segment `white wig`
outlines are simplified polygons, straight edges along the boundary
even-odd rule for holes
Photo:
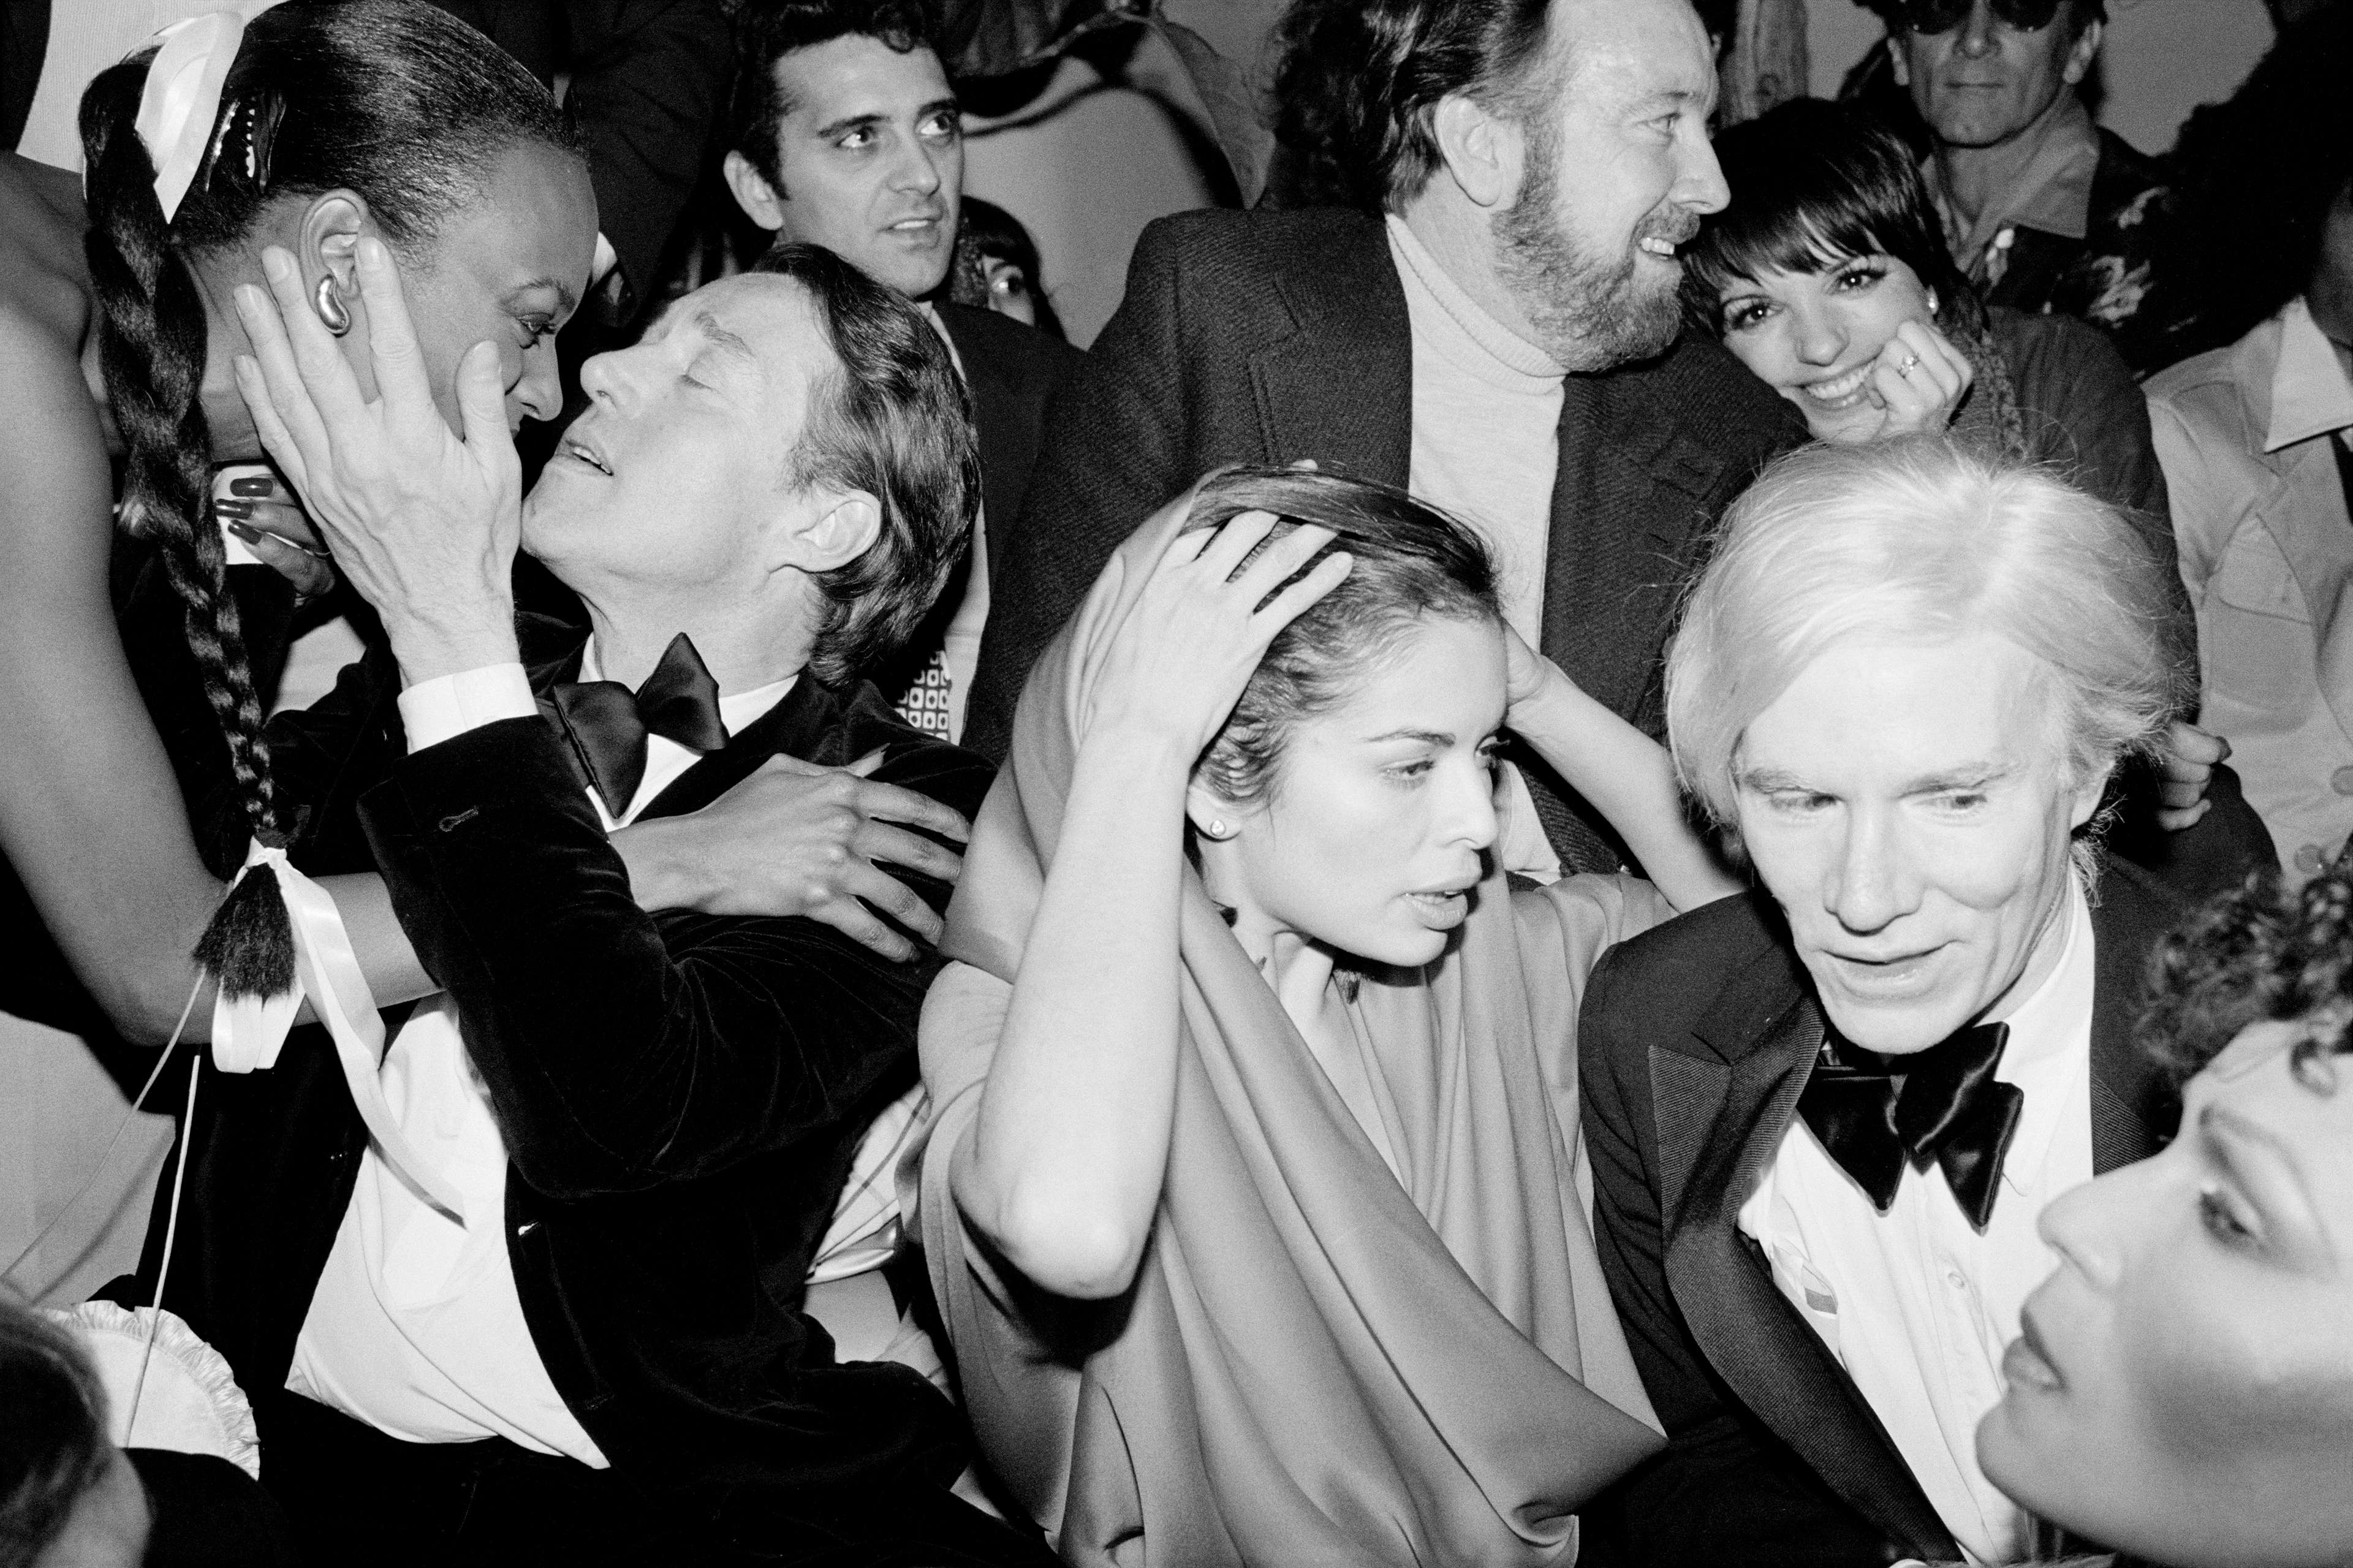
[[[1816,445],[1778,459],[1726,512],[1708,564],[1689,591],[1666,666],[1667,713],[1678,774],[1719,824],[1735,821],[1736,755],[1744,730],[1826,650],[1851,640],[1930,645],[1982,631],[2000,636],[2038,658],[2045,669],[2069,787],[2103,774],[2126,754],[2147,751],[2195,688],[2194,658],[2184,649],[2165,569],[2119,511],[2042,470],[1976,455],[1938,436],[1854,447]]]

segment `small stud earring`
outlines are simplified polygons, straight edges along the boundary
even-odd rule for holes
[[[340,338],[348,333],[353,324],[349,310],[342,300],[332,274],[322,277],[314,295],[314,306],[316,313],[332,335]]]
[[[1939,308],[1939,300],[1936,289],[1932,287],[1926,290],[1926,304],[1929,315],[1933,318],[1937,312]]]
[[[1228,837],[1229,829],[1221,818],[1212,818],[1208,826],[1207,831],[1212,838],[1221,840]]]

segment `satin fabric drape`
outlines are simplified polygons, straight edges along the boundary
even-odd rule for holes
[[[921,1223],[970,1414],[986,1451],[1073,1563],[1567,1563],[1576,1554],[1575,1509],[1661,1443],[1613,1312],[1577,1191],[1574,1025],[1583,977],[1606,942],[1666,912],[1646,883],[1586,877],[1516,899],[1491,875],[1453,951],[1421,972],[1364,982],[1356,1006],[1394,1175],[1189,871],[1182,895],[1179,1077],[1163,1200],[1136,1282],[1118,1301],[1084,1304],[1045,1296],[1000,1262],[955,1214],[947,1171],[967,1129],[1052,856],[1093,669],[1176,524],[1132,537],[1031,675],[1016,720],[1013,751],[977,821],[943,947],[956,960],[928,999],[923,1031],[926,1078],[940,1109],[922,1173]]]

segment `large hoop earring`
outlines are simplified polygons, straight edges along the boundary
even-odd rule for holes
[[[332,335],[340,338],[347,334],[353,323],[348,309],[342,300],[333,277],[329,274],[322,277],[314,294],[314,306],[316,313]]]

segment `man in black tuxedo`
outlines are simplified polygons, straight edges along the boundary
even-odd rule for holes
[[[913,724],[948,740],[960,740],[983,629],[1003,579],[990,533],[1018,515],[1041,440],[1048,400],[1082,357],[1065,342],[992,310],[957,304],[946,298],[963,201],[964,161],[960,110],[934,44],[931,17],[922,0],[787,0],[744,9],[723,174],[736,203],[751,221],[786,242],[821,244],[914,301],[948,340],[969,392],[979,447],[984,500],[968,556],[927,624],[877,681]]]
[[[188,1132],[190,1192],[164,1300],[224,1351],[259,1409],[267,1481],[322,1561],[1042,1563],[1043,1551],[950,1494],[968,1448],[954,1405],[916,1370],[882,1361],[842,1363],[806,1300],[814,1259],[831,1248],[862,1134],[913,1085],[915,1018],[935,961],[894,963],[832,924],[639,906],[612,829],[697,810],[776,758],[837,768],[880,752],[873,776],[968,815],[987,787],[987,764],[903,725],[856,671],[920,622],[963,541],[977,488],[961,390],[938,337],[899,299],[827,251],[786,247],[754,273],[712,285],[674,305],[637,346],[589,362],[590,401],[520,512],[520,539],[583,598],[589,631],[515,623],[506,594],[518,526],[511,489],[433,488],[450,467],[332,418],[333,455],[274,431],[348,577],[381,616],[386,637],[320,707],[272,724],[273,777],[304,823],[291,855],[311,872],[380,868],[398,921],[442,993],[400,1020],[375,1073],[297,1041],[269,1071],[204,1074],[205,1102]],[[470,464],[501,439],[488,421],[457,447],[422,392],[389,370],[405,321],[387,306],[381,401]],[[375,439],[385,505],[334,465]],[[357,400],[332,347],[302,318],[314,386],[322,365]],[[291,360],[264,342],[284,407],[302,395]],[[902,879],[936,909],[946,883],[902,867]]]
[[[1772,454],[1806,439],[1802,420],[1712,342],[1678,340],[1676,245],[1728,199],[1705,131],[1716,88],[1708,36],[1685,0],[1362,0],[1294,8],[1276,96],[1291,152],[1319,172],[1314,196],[1346,206],[1187,213],[1155,223],[1138,242],[1123,305],[1054,402],[1031,492],[1018,520],[997,520],[998,601],[987,629],[967,744],[1000,756],[1028,670],[1123,539],[1152,510],[1216,465],[1307,460],[1411,489],[1479,526],[1502,557],[1505,608],[1515,627],[1599,700],[1658,734],[1657,658],[1674,594],[1719,511]],[[1546,833],[1504,849],[1513,869],[1615,870],[1622,857],[1595,814],[1530,756],[1517,756]]]
[[[1661,926],[1604,957],[1583,1004],[1580,1073],[1602,1264],[1670,1446],[1588,1515],[1596,1562],[1825,1565],[2024,1558],[2033,1528],[1978,1469],[1972,1429],[2000,1395],[2000,1366],[2025,1296],[2052,1266],[2036,1217],[2058,1192],[2155,1152],[2168,1128],[2163,1089],[2130,1039],[2146,957],[2181,908],[2137,868],[2098,853],[2091,822],[2118,757],[2152,745],[2189,682],[2166,645],[2167,575],[2112,510],[2042,475],[1999,469],[1932,440],[1875,448],[1819,448],[1781,459],[1734,509],[1677,633],[1666,679],[1677,767],[1751,861],[1762,888]]]

